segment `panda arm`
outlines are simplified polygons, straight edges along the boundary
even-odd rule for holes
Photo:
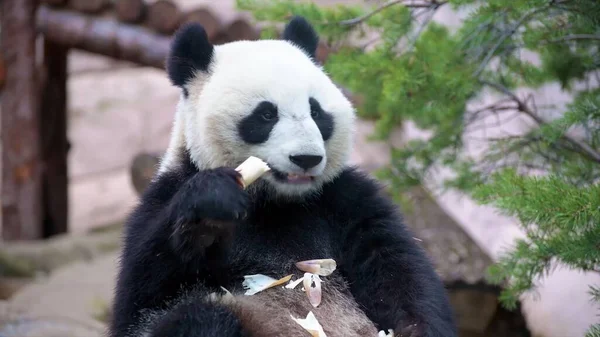
[[[125,336],[127,331],[144,319],[144,311],[153,312],[170,309],[172,302],[178,298],[181,290],[194,288],[196,295],[208,293],[209,276],[221,259],[222,249],[217,238],[209,245],[198,244],[197,235],[204,233],[192,230],[192,226],[201,226],[198,218],[186,213],[186,210],[196,209],[200,192],[192,190],[199,184],[208,188],[215,187],[225,177],[213,171],[207,172],[183,171],[168,172],[158,178],[149,186],[140,203],[128,220],[115,296],[113,320],[111,326],[111,337]],[[199,325],[193,330],[207,332],[214,326],[223,326],[232,331],[240,329],[237,319],[231,314],[217,317],[213,314],[218,311],[228,312],[227,309],[203,303],[191,303],[194,314],[178,318],[177,309],[171,310],[158,323],[156,328],[165,332],[181,323],[182,319],[192,321],[183,325]],[[171,336],[180,336],[174,330]],[[182,230],[178,226],[191,226]],[[216,324],[205,324],[212,321]],[[215,193],[204,189],[208,193]]]
[[[439,337],[449,337],[456,336],[452,312],[442,283],[424,252],[417,244],[403,223],[392,202],[380,195],[375,184],[360,176],[355,176],[346,183],[350,186],[358,186],[358,192],[346,194],[351,196],[343,200],[350,214],[349,226],[345,227],[340,256],[340,269],[349,282],[351,291],[369,318],[381,329],[393,329],[397,333],[411,329],[417,332],[416,336]]]

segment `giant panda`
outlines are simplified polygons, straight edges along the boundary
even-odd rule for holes
[[[397,209],[381,190],[377,182],[347,163],[352,146],[355,112],[353,106],[315,60],[315,54],[319,38],[311,24],[302,17],[294,17],[287,23],[281,40],[238,41],[212,46],[201,24],[185,24],[174,36],[167,62],[167,73],[173,84],[182,89],[169,145],[155,176],[127,221],[109,332],[110,337],[234,337],[311,336],[290,317],[303,318],[312,310],[328,337],[376,337],[380,330],[394,330],[395,336],[456,337],[455,323],[446,292],[430,261],[404,225]],[[276,287],[246,297],[242,284],[245,275],[263,274],[277,279],[292,273],[296,279],[304,274],[294,266],[297,261],[332,257],[337,263],[337,271],[322,280],[322,304],[314,308],[303,292]],[[244,190],[238,183],[239,173],[234,169],[251,155],[260,158],[272,169]]]

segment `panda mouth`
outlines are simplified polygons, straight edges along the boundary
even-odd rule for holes
[[[314,177],[308,175],[304,175],[288,174],[286,178],[288,183],[300,184],[305,183],[309,183],[313,181]]]
[[[306,175],[291,173],[286,173],[273,169],[272,168],[272,173],[275,178],[279,181],[286,183],[293,184],[305,184],[313,182],[314,178],[314,176]]]

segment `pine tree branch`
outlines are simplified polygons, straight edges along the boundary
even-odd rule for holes
[[[441,1],[433,0],[429,2],[425,3],[419,3],[407,2],[407,0],[390,0],[379,6],[372,11],[361,16],[352,19],[341,21],[340,24],[346,26],[350,26],[359,24],[367,20],[374,15],[382,11],[387,8],[395,5],[402,4],[407,7],[412,8],[423,8],[438,7],[446,3],[446,1]]]
[[[548,123],[534,112],[529,106],[506,87],[498,83],[494,83],[486,80],[480,79],[480,83],[491,87],[499,91],[508,96],[517,103],[517,109],[530,117],[540,126],[546,126]],[[588,144],[572,137],[565,133],[560,137],[575,147],[577,151],[594,161],[600,164],[600,154]]]
[[[425,20],[419,26],[413,37],[411,38],[410,39],[409,43],[406,49],[406,52],[411,52],[414,47],[419,37],[429,23],[430,23],[438,9],[441,5],[434,5],[426,12],[429,12],[429,14]]]
[[[600,42],[600,35],[588,34],[576,34],[572,35],[569,35],[554,39],[553,39],[546,41],[542,41],[544,42],[551,43],[567,41],[584,40],[599,40]]]
[[[532,9],[523,14],[507,31],[503,33],[495,44],[490,49],[480,64],[474,75],[475,77],[479,77],[479,76],[487,66],[496,52],[505,41],[517,32],[517,31],[526,21],[530,19],[534,16],[550,8],[555,2],[551,2],[544,6],[537,8]]]
[[[600,41],[600,35],[588,34],[575,34],[573,35],[568,35],[548,40],[542,40],[537,43],[536,47],[545,46],[551,44],[564,42],[577,41]],[[511,48],[507,48],[506,53],[509,53],[517,49],[526,47],[526,44],[520,43],[510,47]]]
[[[471,124],[480,120],[488,117],[490,113],[495,114],[501,111],[505,111],[516,110],[516,106],[512,105],[513,104],[507,105],[504,103],[513,103],[512,99],[507,98],[496,102],[478,109],[474,111],[470,112],[468,118],[466,118],[465,123],[467,126]]]

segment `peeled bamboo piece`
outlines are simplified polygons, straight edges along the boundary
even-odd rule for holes
[[[311,311],[305,319],[298,319],[291,316],[292,319],[310,333],[312,337],[327,337],[321,325]]]
[[[336,269],[337,265],[335,260],[331,259],[316,259],[314,260],[310,260],[297,262],[295,265],[298,269],[305,272],[310,273],[316,274],[322,276],[328,276],[333,273]]]
[[[322,295],[321,280],[318,275],[309,273],[305,273],[304,277],[303,282],[304,289],[306,293],[310,303],[316,308],[321,303]]]
[[[242,177],[240,183],[244,189],[255,181],[261,176],[265,173],[270,170],[269,166],[263,161],[256,157],[251,156],[239,166],[235,169],[240,173]]]
[[[255,275],[248,275],[244,276],[243,286],[246,290],[245,295],[250,296],[269,288],[277,286],[289,281],[293,275],[289,275],[278,280],[272,278],[268,276],[260,274]]]

